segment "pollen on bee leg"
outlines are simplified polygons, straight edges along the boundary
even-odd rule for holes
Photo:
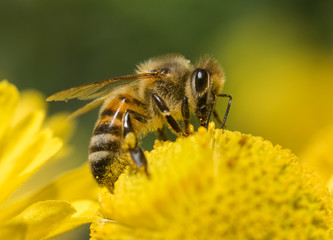
[[[198,128],[198,133],[201,135],[203,135],[207,133],[207,129],[205,127],[201,126]]]
[[[189,124],[189,129],[188,127],[189,133],[190,135],[194,134],[195,130],[193,125],[191,124]]]
[[[137,143],[135,134],[132,132],[131,132],[127,134],[124,139],[123,148],[127,150],[127,149],[131,149],[135,148],[136,144]]]
[[[155,139],[154,144],[154,149],[155,149],[163,145],[163,141],[158,140],[160,139]]]
[[[212,121],[211,121],[208,126],[208,131],[212,131],[215,130],[215,123]]]

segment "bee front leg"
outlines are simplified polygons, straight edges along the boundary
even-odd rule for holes
[[[134,132],[134,131],[130,116],[130,111],[125,112],[124,121],[124,131],[123,136],[124,134],[124,140],[127,145],[126,148],[127,148],[134,163],[139,170],[141,169],[149,176],[147,168],[147,161],[145,156],[142,150],[138,144],[136,136]]]
[[[171,116],[170,111],[165,102],[161,97],[156,94],[152,94],[153,99],[158,108],[164,116],[165,116],[167,121],[171,127],[176,133],[181,135],[184,136],[188,136],[188,134],[184,132],[183,131],[176,120]]]
[[[224,129],[226,121],[228,116],[232,101],[232,96],[227,94],[220,94],[217,96],[221,97],[225,97],[229,98],[228,104],[227,106],[223,120],[223,122],[220,128],[223,129]]]

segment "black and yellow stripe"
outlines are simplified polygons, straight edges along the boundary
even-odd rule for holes
[[[124,130],[123,121],[124,116],[128,111],[132,118],[136,120],[134,125],[137,129],[143,124],[147,124],[148,118],[145,114],[146,104],[134,97],[128,94],[119,94],[110,101],[101,112],[99,118],[98,123],[96,124],[90,144],[89,151],[89,161],[91,170],[98,183],[102,185],[109,184],[109,188],[112,192],[113,185],[128,163],[126,156],[127,151],[122,148],[124,138],[123,134]]]

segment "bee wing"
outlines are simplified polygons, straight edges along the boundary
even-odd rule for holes
[[[105,99],[105,95],[104,97],[98,98],[78,109],[74,112],[69,115],[68,118],[68,119],[72,119],[76,117],[86,113],[92,110],[101,106]]]
[[[50,101],[65,101],[76,98],[82,100],[86,100],[93,99],[107,95],[114,88],[118,86],[124,85],[135,82],[140,80],[147,79],[157,78],[157,72],[152,72],[150,73],[145,73],[128,75],[97,82],[92,83],[83,85],[65,90],[61,91],[50,96],[45,100]]]

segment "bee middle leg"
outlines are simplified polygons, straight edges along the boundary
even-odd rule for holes
[[[218,97],[225,97],[229,98],[228,104],[227,106],[223,120],[223,122],[220,128],[223,129],[225,128],[226,121],[228,116],[232,101],[232,96],[227,94],[219,94]]]
[[[127,111],[125,114],[124,119],[124,133],[123,133],[126,144],[127,142],[127,147],[131,157],[134,163],[139,170],[143,169],[145,173],[149,176],[147,168],[147,161],[145,156],[141,148],[138,144],[137,140],[133,127],[130,115],[131,111]]]
[[[183,136],[188,136],[188,134],[182,130],[177,121],[171,116],[170,111],[164,100],[159,96],[156,94],[152,94],[153,99],[158,108],[164,116],[165,116],[168,123],[175,132]]]

